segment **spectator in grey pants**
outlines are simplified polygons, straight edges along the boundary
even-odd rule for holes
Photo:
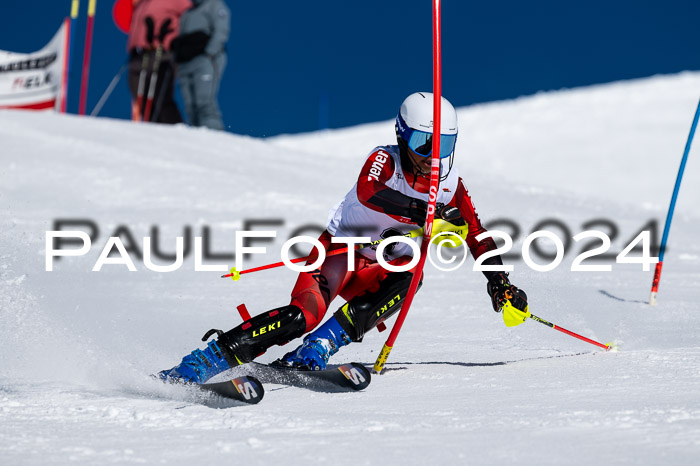
[[[217,100],[219,85],[227,60],[225,46],[228,39],[230,27],[230,12],[223,0],[192,0],[193,7],[183,13],[180,19],[180,33],[172,43],[185,110],[190,124],[194,126],[205,126],[212,129],[223,130],[223,124]]]

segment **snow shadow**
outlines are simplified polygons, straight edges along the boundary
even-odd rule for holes
[[[605,290],[598,290],[600,294],[620,302],[640,303],[645,304],[646,304],[646,301],[640,300],[630,300],[622,298],[621,298],[610,293]]]
[[[424,365],[446,365],[466,367],[481,367],[502,366],[520,362],[568,357],[583,355],[594,354],[594,352],[582,352],[578,353],[535,357],[516,360],[476,363],[472,362],[446,361],[433,361],[411,362],[397,362],[387,363],[387,366],[401,366]],[[387,367],[384,371],[402,370],[406,370],[408,367]],[[372,364],[364,364],[369,367],[372,367]]]

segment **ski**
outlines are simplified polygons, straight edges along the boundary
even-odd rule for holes
[[[190,382],[179,379],[160,379],[162,382],[182,386],[187,388],[215,394],[224,398],[239,401],[246,404],[256,404],[263,400],[265,391],[262,383],[255,377],[242,375],[242,376],[219,382],[207,383],[200,383]]]
[[[325,370],[311,371],[252,362],[246,365],[252,373],[264,383],[273,383],[309,389],[314,391],[333,392],[357,391],[365,389],[371,383],[371,373],[365,366],[359,363],[351,363],[326,368]]]
[[[220,382],[195,384],[194,385],[205,391],[211,392],[223,397],[232,399],[249,404],[257,404],[263,399],[265,391],[263,385],[257,378],[250,376],[243,376]]]

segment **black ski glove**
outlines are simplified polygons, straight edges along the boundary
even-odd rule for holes
[[[522,290],[512,285],[509,281],[507,273],[498,273],[490,278],[487,284],[487,291],[492,300],[492,305],[495,312],[501,312],[502,308],[507,300],[509,299],[513,307],[524,312],[528,306],[526,293]]]
[[[412,222],[417,224],[421,227],[425,226],[424,225],[427,213],[427,203],[422,200],[415,198],[411,200],[409,210],[409,215],[408,215]]]
[[[146,36],[147,41],[149,45],[149,46],[153,47],[154,37],[155,39],[155,33],[154,31],[155,27],[153,18],[151,16],[147,16],[145,19],[146,29],[147,29]]]
[[[164,43],[167,36],[175,30],[171,26],[172,22],[171,18],[167,18],[163,23],[160,28],[159,32],[158,39],[161,45]]]
[[[466,224],[466,222],[463,218],[458,208],[453,206],[448,205],[444,205],[438,204],[436,208],[436,212],[435,217],[446,221],[454,225],[458,226],[462,226]]]
[[[437,203],[436,206],[435,219],[441,219],[458,226],[462,226],[466,224],[465,220],[462,218],[461,213],[457,207],[452,206],[441,203]],[[427,212],[427,202],[419,199],[412,199],[409,210],[409,219],[423,228]]]

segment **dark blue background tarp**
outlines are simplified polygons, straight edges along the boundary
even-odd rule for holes
[[[309,0],[297,2],[279,1],[241,2],[226,0],[232,11],[232,34],[228,45],[229,61],[219,97],[228,131],[259,136],[345,126],[393,118],[402,99],[411,92],[432,88],[431,0],[364,0],[350,2]],[[443,0],[443,93],[457,106],[516,97],[549,90],[700,69],[700,3],[696,0],[637,0],[569,2],[561,1],[508,1],[474,2]],[[51,38],[70,9],[70,0],[4,0],[0,9],[0,49],[24,52],[38,50]],[[111,17],[113,0],[98,0],[88,105],[90,111],[126,58],[126,36],[117,29]],[[69,111],[77,112],[79,69],[81,63],[87,0],[82,0],[77,32]],[[122,80],[100,115],[119,118],[130,118],[130,106],[126,80]]]

